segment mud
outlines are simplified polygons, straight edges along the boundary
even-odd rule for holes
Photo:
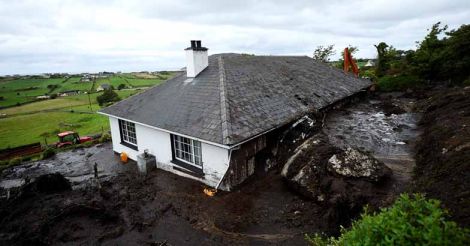
[[[168,245],[270,245],[274,244],[305,245],[304,233],[337,231],[343,215],[328,213],[328,209],[314,201],[306,200],[289,189],[276,168],[267,173],[251,178],[236,191],[228,193],[219,191],[215,197],[207,197],[203,192],[203,184],[160,170],[152,171],[146,176],[138,175],[135,163],[121,164],[108,143],[100,146],[57,154],[53,159],[30,163],[5,170],[0,177],[3,190],[15,191],[16,187],[44,174],[59,172],[71,183],[72,190],[34,196],[20,200],[13,198],[0,200],[0,244],[33,245],[66,244],[103,244],[158,245],[164,243]],[[339,146],[349,145],[367,150],[391,167],[396,177],[390,198],[407,184],[413,163],[412,156],[413,139],[417,134],[415,124],[419,116],[412,113],[392,114],[386,116],[380,104],[381,100],[366,101],[332,113],[327,117],[324,130],[330,141]],[[93,179],[93,164],[98,163],[99,181]]]
[[[423,133],[422,137],[417,144],[417,165],[414,174],[414,178],[412,187],[412,191],[425,193],[429,197],[439,199],[445,208],[449,210],[452,219],[462,226],[466,227],[470,227],[470,112],[470,87],[464,88],[455,88],[451,89],[441,88],[434,90],[428,92],[428,99],[424,100],[420,103],[420,108],[424,113],[420,125],[423,129]]]
[[[331,112],[326,119],[325,126],[323,130],[328,136],[330,142],[339,147],[344,148],[348,146],[352,146],[371,153],[376,158],[380,160],[393,170],[393,178],[396,179],[396,187],[397,191],[403,191],[406,185],[411,179],[412,174],[415,163],[414,158],[414,148],[420,131],[417,125],[421,117],[421,113],[412,111],[416,104],[416,100],[405,98],[400,98],[399,95],[391,94],[387,94],[373,99],[369,99],[351,106],[345,109]],[[389,105],[384,108],[384,104],[393,105],[393,108],[400,108],[391,110]]]

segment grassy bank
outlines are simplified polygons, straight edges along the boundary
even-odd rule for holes
[[[44,144],[46,139],[48,144],[52,143],[57,141],[56,133],[68,130],[72,130],[76,131],[82,136],[98,133],[109,130],[109,125],[107,117],[95,113],[101,108],[97,103],[96,98],[103,93],[98,91],[98,93],[84,94],[40,101],[30,103],[19,106],[2,109],[0,111],[1,118],[0,119],[0,149],[11,147],[15,147],[36,142],[40,142]],[[125,90],[115,90],[120,98],[124,99],[132,95],[142,92],[143,90],[136,88]]]

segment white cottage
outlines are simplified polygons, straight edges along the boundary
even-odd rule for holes
[[[136,160],[140,154],[146,152],[155,157],[157,167],[180,175],[198,180],[212,187],[229,190],[242,182],[253,173],[257,165],[264,165],[256,162],[256,155],[266,147],[266,134],[298,119],[310,112],[322,109],[369,86],[371,81],[362,80],[305,56],[257,56],[241,54],[219,54],[208,56],[208,49],[201,46],[201,41],[191,41],[191,46],[186,49],[186,71],[167,81],[144,92],[121,101],[100,111],[101,114],[109,116],[114,151],[118,153],[126,152],[131,159]]]

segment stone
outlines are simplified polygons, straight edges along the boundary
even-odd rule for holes
[[[327,167],[328,171],[337,174],[347,177],[364,178],[374,182],[378,182],[382,178],[390,173],[390,169],[381,162],[366,152],[348,147],[345,151],[338,154],[333,155],[328,161]]]

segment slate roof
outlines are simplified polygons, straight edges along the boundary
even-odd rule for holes
[[[258,56],[234,54],[217,54],[209,57],[209,66],[195,78],[187,78],[186,73],[182,73],[160,85],[151,88],[144,92],[119,102],[100,111],[103,113],[130,120],[216,143],[227,145],[237,144],[256,135],[288,123],[313,110],[318,110],[337,101],[353,94],[371,85],[369,80],[359,79],[342,71],[308,57],[292,56]]]

